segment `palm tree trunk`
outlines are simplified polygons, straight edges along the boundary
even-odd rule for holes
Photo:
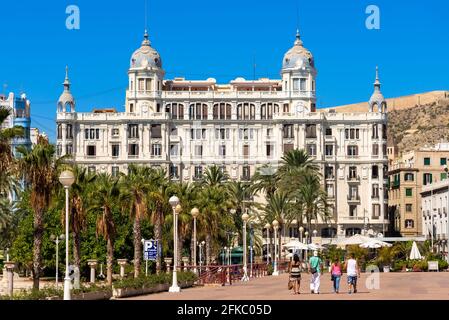
[[[75,276],[74,283],[74,289],[79,289],[80,287],[80,242],[81,242],[79,233],[74,233],[74,245],[73,249],[74,249],[73,253],[74,265],[75,269],[74,276]]]
[[[42,242],[43,234],[44,230],[42,221],[43,215],[43,208],[36,208],[34,219],[34,232],[33,255],[33,268],[32,272],[33,276],[33,289],[39,290],[40,275],[41,269],[41,258]]]
[[[140,217],[136,214],[134,221],[133,228],[133,232],[134,240],[133,238],[134,246],[134,277],[138,277],[140,273],[142,249],[141,246],[142,246],[141,241],[141,228]]]
[[[206,236],[206,265],[210,265],[211,257],[211,237],[210,233],[207,233]]]
[[[154,230],[155,240],[157,240],[158,246],[157,251],[158,249],[158,252],[156,262],[156,273],[159,274],[162,268],[162,258],[160,254],[161,250],[159,249],[162,247],[161,238],[162,230],[161,219],[161,215],[162,213],[158,211],[155,223]]]
[[[110,236],[109,238],[108,236],[107,245],[107,282],[109,286],[112,286],[112,278],[113,264],[113,260],[114,248],[113,241]]]

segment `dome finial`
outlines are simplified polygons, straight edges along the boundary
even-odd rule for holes
[[[296,39],[294,44],[297,46],[302,46],[303,44],[302,40],[301,40],[300,36],[299,27],[296,32]]]
[[[379,69],[377,65],[376,67],[376,77],[374,85],[376,91],[380,91],[381,83],[380,84],[379,73]]]
[[[145,29],[144,35],[144,39],[142,43],[142,46],[150,46],[149,35],[147,29]]]
[[[68,73],[69,69],[67,65],[66,64],[65,73],[66,71],[65,75],[65,79],[63,84],[64,86],[64,91],[70,91],[70,83]]]

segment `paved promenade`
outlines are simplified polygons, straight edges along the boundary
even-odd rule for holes
[[[366,282],[372,274],[363,274],[359,282],[357,294],[347,294],[346,274],[343,276],[339,295],[332,293],[332,285],[329,274],[321,276],[321,294],[311,294],[309,288],[310,275],[304,273],[301,285],[301,294],[293,296],[292,291],[287,291],[287,282],[288,276],[284,274],[277,277],[272,276],[254,279],[246,283],[236,282],[231,286],[220,287],[197,287],[184,290],[180,293],[161,293],[135,297],[127,299],[144,300],[243,300],[284,300],[288,299],[297,300],[411,300],[428,300],[432,299],[443,300],[449,300],[449,272],[432,273],[378,273],[379,279],[377,287],[376,280],[370,281],[367,288]]]

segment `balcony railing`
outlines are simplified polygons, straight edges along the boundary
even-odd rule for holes
[[[360,181],[360,176],[356,175],[351,175],[347,176],[347,181],[350,182],[356,182]]]
[[[348,202],[360,202],[360,196],[358,195],[348,195],[347,198]]]

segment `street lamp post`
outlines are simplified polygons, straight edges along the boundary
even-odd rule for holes
[[[250,278],[254,277],[253,276],[253,247],[251,244],[250,246],[248,246],[249,251],[250,249]]]
[[[302,226],[299,227],[300,237],[300,242],[303,242],[303,237],[304,227]]]
[[[173,268],[172,285],[169,289],[169,292],[180,292],[181,290],[177,282],[177,275],[178,243],[178,214],[179,214],[181,210],[181,206],[179,204],[179,198],[175,196],[173,196],[169,199],[169,203],[171,206],[173,211],[174,233],[174,251]]]
[[[274,265],[273,276],[278,276],[279,274],[277,262],[278,254],[277,235],[277,231],[279,226],[279,222],[276,220],[275,219],[272,223],[274,231],[274,240],[275,244],[274,249]]]
[[[202,255],[202,249],[205,244],[205,241],[203,241],[197,245],[199,245],[200,252],[199,250],[199,257],[200,261],[199,263],[200,265],[199,272],[201,275],[201,269],[203,260]]]
[[[243,225],[243,251],[244,249],[243,256],[243,270],[244,274],[242,280],[243,281],[247,281],[249,280],[247,272],[247,256],[246,237],[246,227],[249,216],[246,212],[242,215]]]
[[[193,244],[194,242],[193,251],[193,260],[194,272],[196,275],[197,271],[196,254],[196,242],[197,244],[196,235],[196,219],[199,214],[199,210],[196,207],[191,210],[191,214],[193,218],[194,229],[193,230]]]
[[[56,289],[58,289],[59,283],[59,273],[58,275],[59,267],[59,242],[64,240],[65,238],[64,234],[59,235],[61,236],[56,237],[56,236],[52,234],[50,237],[51,240],[55,242],[56,246],[56,285]]]
[[[66,265],[64,283],[64,300],[71,300],[71,295],[70,290],[71,280],[69,274],[69,189],[71,185],[75,182],[75,178],[72,171],[66,170],[61,173],[59,177],[60,183],[64,186],[65,192],[66,201],[65,206],[66,204],[65,213],[65,224],[66,256]]]
[[[267,264],[269,264],[270,260],[270,239],[269,237],[271,225],[268,222],[265,226],[265,228],[267,231],[266,246],[266,250]]]

